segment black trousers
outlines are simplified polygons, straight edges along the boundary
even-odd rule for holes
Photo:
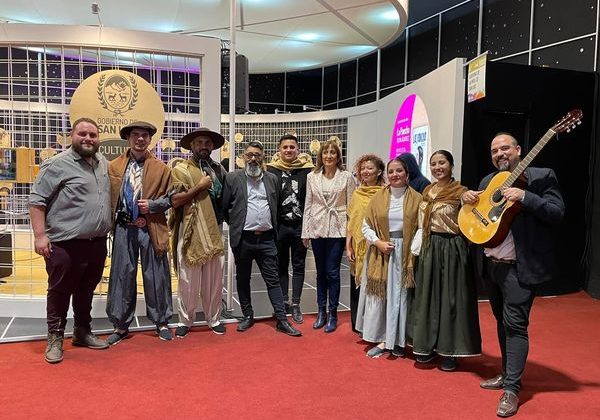
[[[502,368],[505,375],[504,389],[518,394],[521,387],[521,380],[524,371],[529,349],[529,339],[528,334],[529,316],[535,295],[535,287],[521,284],[519,281],[515,265],[495,261],[485,258],[486,287],[492,310],[496,319],[498,339],[502,355]]]
[[[307,249],[304,245],[301,238],[302,223],[300,222],[295,224],[289,225],[281,223],[279,226],[277,246],[278,250],[278,263],[279,279],[282,290],[284,302],[289,302],[289,270],[290,256],[291,254],[292,272],[292,304],[299,304],[303,288],[305,275],[305,261],[307,253]]]
[[[253,260],[256,261],[267,288],[268,295],[277,319],[283,321],[287,320],[284,307],[284,302],[278,274],[277,248],[274,236],[274,232],[271,230],[258,235],[253,232],[244,231],[239,244],[232,251],[234,255],[236,270],[236,277],[237,289],[243,316],[252,318],[254,314],[251,302],[251,287],[250,287],[252,264]]]
[[[48,332],[64,331],[67,320],[67,314],[71,297],[74,315],[74,326],[89,329],[91,321],[91,310],[94,290],[101,279],[107,253],[106,236],[92,239],[76,239],[52,243],[52,252],[49,258],[45,259],[46,269],[48,276],[47,305],[47,318]]]
[[[350,275],[350,300],[351,322],[353,332],[360,332],[355,329],[358,308],[358,304],[360,292],[360,288],[357,288],[355,282],[355,276]]]

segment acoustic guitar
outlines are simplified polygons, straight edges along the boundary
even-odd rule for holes
[[[506,171],[501,171],[492,178],[486,188],[479,196],[479,201],[474,205],[464,204],[459,212],[458,221],[460,229],[469,241],[491,248],[501,244],[507,235],[514,217],[521,209],[520,203],[506,200],[502,193],[506,188],[519,185],[522,180],[521,175],[551,138],[561,132],[569,132],[581,123],[582,113],[581,109],[574,109],[562,118],[546,132],[534,147],[512,172]]]

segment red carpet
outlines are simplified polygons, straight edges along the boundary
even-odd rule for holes
[[[194,329],[184,340],[163,343],[151,332],[138,333],[113,348],[102,351],[74,348],[66,341],[64,362],[51,366],[43,360],[44,342],[37,342],[0,345],[0,419],[30,418],[81,419],[109,418],[180,419],[204,418],[235,419],[323,418],[332,419],[414,418],[419,419],[493,419],[500,392],[481,390],[478,385],[479,379],[495,374],[499,364],[494,322],[487,303],[481,303],[480,308],[484,353],[481,357],[463,360],[455,373],[443,373],[433,365],[417,369],[412,359],[381,358],[373,360],[365,357],[366,345],[350,331],[348,313],[341,314],[341,327],[332,335],[312,330],[313,315],[302,325],[303,338],[292,338],[276,332],[273,321],[259,322],[246,333],[236,333],[234,324],[228,324],[228,333],[219,337],[205,328]],[[600,418],[600,302],[579,293],[550,299],[537,299],[532,312],[530,334],[532,340],[517,419],[581,419]]]

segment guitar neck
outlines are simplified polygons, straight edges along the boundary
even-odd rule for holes
[[[550,128],[527,155],[517,166],[512,172],[511,174],[502,185],[504,187],[508,187],[512,186],[539,153],[556,133],[556,132],[551,129]]]

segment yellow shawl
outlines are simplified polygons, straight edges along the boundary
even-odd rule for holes
[[[405,287],[410,288],[414,287],[413,257],[410,251],[410,246],[418,225],[418,209],[423,196],[408,186],[404,194],[403,209],[403,240],[401,284]],[[389,185],[374,195],[369,204],[365,213],[365,219],[367,223],[376,233],[379,239],[386,242],[390,241],[389,228],[389,210],[391,194]],[[368,295],[372,295],[384,299],[387,291],[388,261],[390,257],[382,253],[372,244],[367,264],[367,284],[366,291]]]
[[[169,225],[172,231],[171,240],[171,247],[173,255],[173,262],[176,268],[178,263],[177,252],[177,246],[179,235],[179,230],[182,224],[184,225],[182,252],[184,261],[188,266],[202,265],[216,256],[223,255],[224,251],[223,242],[208,190],[204,190],[197,194],[192,201],[181,207],[172,210],[169,220]],[[193,160],[190,159],[175,166],[172,171],[173,187],[175,192],[187,191],[202,180],[206,175]]]
[[[355,256],[355,263],[351,263],[351,272],[355,277],[356,286],[360,286],[362,271],[366,254],[368,247],[367,242],[362,233],[362,225],[366,208],[374,194],[383,189],[383,186],[368,186],[360,185],[354,192],[347,210],[348,220],[348,233],[352,239],[352,245]]]
[[[279,153],[276,153],[273,157],[271,161],[268,165],[280,170],[287,171],[291,171],[295,169],[310,168],[314,168],[310,155],[303,153],[299,154],[297,158],[291,163],[287,163],[281,159]]]

